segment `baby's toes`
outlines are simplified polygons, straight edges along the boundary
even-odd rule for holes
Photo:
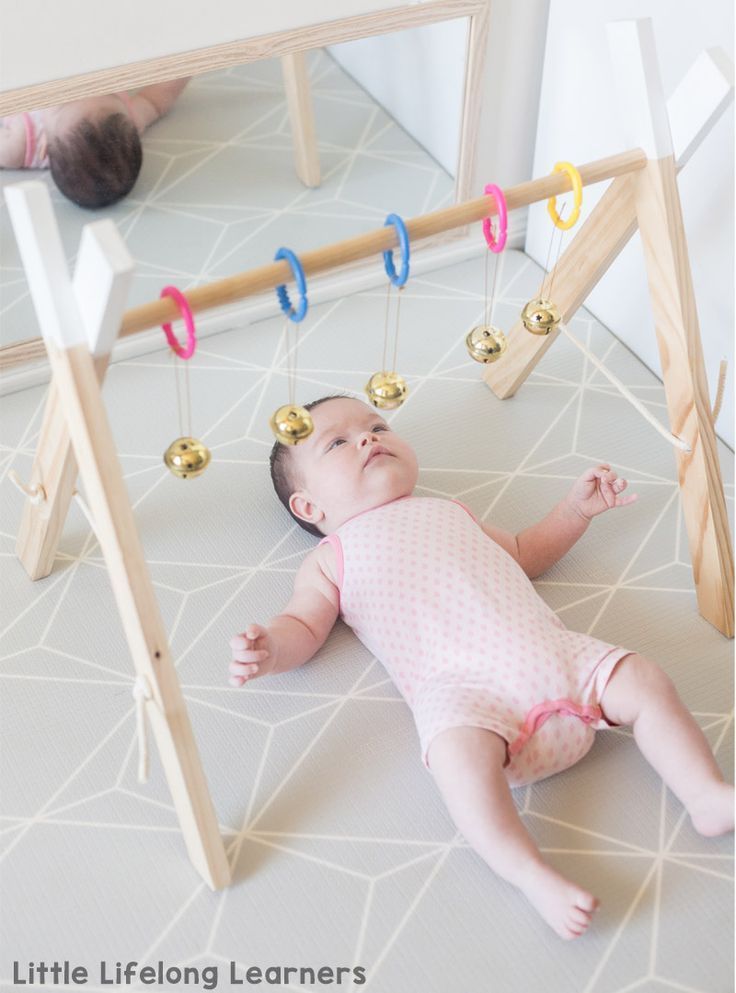
[[[580,936],[588,927],[591,921],[591,915],[588,913],[577,908],[573,908],[566,923],[568,928]]]
[[[589,915],[599,907],[600,901],[590,893],[584,890],[579,890],[576,896],[574,903],[575,908],[587,912]]]
[[[576,925],[563,924],[560,928],[556,929],[558,935],[563,939],[567,941],[570,941],[581,936],[585,932],[585,928],[580,927]]]

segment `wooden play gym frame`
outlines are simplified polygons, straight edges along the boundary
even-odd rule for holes
[[[137,675],[147,690],[145,706],[190,858],[208,885],[215,890],[230,884],[230,869],[132,512],[100,390],[116,336],[133,334],[179,317],[174,302],[166,298],[123,312],[134,264],[112,220],[99,221],[84,227],[74,277],[70,278],[48,191],[43,183],[27,182],[6,188],[6,198],[53,376],[18,536],[17,554],[32,580],[49,575],[79,472],[110,577]],[[707,133],[731,97],[732,86],[714,88],[680,137],[680,156],[675,157],[650,21],[623,21],[607,26],[622,103],[638,148],[577,167],[584,185],[613,180],[559,261],[555,279],[555,301],[566,324],[636,230],[641,232],[672,434],[686,441],[690,451],[675,451],[699,612],[727,637],[733,636],[733,555],[676,178],[678,169]],[[513,395],[560,333],[557,329],[544,338],[529,334],[518,321],[509,334],[509,348],[500,361],[483,368],[483,379],[500,399]],[[279,261],[194,289],[185,294],[194,313],[235,301],[291,281],[289,262]],[[307,277],[396,247],[396,230],[386,227],[299,256]],[[485,195],[406,222],[412,242],[484,219],[492,203]],[[509,210],[570,191],[570,180],[566,173],[554,173],[504,190]],[[18,362],[17,345],[2,350]],[[27,358],[35,355],[33,342],[24,344]]]

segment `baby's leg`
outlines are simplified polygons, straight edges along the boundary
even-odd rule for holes
[[[725,783],[705,736],[681,700],[672,682],[657,664],[638,654],[630,654],[621,660],[608,681],[601,700],[601,706],[606,719],[617,724],[631,724],[641,752],[687,809],[696,830],[707,837],[722,834],[734,829],[734,788]]]
[[[503,769],[507,746],[500,736],[484,728],[463,726],[444,730],[433,739],[428,750],[427,760],[450,813],[457,827],[469,843],[495,872],[519,888],[543,917],[562,938],[571,939],[585,932],[598,902],[590,893],[566,879],[546,864],[518,815]]]

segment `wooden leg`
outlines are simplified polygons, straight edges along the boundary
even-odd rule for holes
[[[461,124],[455,194],[456,202],[460,202],[475,196],[475,176],[477,145],[483,87],[483,72],[486,56],[490,11],[490,7],[487,3],[480,13],[471,16],[469,20],[465,79],[464,86],[463,113]],[[458,237],[468,229],[464,228],[452,231],[453,237]]]
[[[296,52],[282,56],[282,68],[291,125],[296,171],[299,178],[305,186],[312,188],[319,187],[321,180],[319,155],[317,148],[313,106],[306,60],[304,52]]]
[[[554,280],[554,299],[564,323],[568,322],[635,232],[637,225],[634,191],[634,175],[626,175],[615,179],[583,225],[559,261]],[[501,360],[483,367],[482,378],[498,398],[505,399],[514,395],[558,336],[558,329],[545,336],[533,335],[517,320],[508,335],[508,348]]]
[[[677,452],[679,478],[699,609],[702,615],[728,638],[734,634],[734,566],[730,532],[704,365],[703,353],[676,177],[674,156],[650,160],[647,167],[634,177],[636,206],[645,259],[671,427],[673,432],[689,443],[692,453]]]
[[[16,554],[32,581],[44,578],[51,573],[58,548],[59,541],[68,512],[77,476],[77,465],[71,444],[66,420],[55,383],[52,379],[49,390],[37,449],[29,484],[41,484],[47,498],[40,504],[33,504],[30,499],[25,502],[16,544]],[[100,384],[104,378],[110,356],[104,355],[93,360]]]
[[[98,375],[86,344],[60,350],[47,341],[47,347],[58,394],[58,404],[68,424],[69,433],[130,649],[137,674],[147,677],[153,694],[146,707],[187,849],[194,866],[213,890],[229,884],[230,870],[173,662],[168,647],[168,640],[146,564],[99,387]]]

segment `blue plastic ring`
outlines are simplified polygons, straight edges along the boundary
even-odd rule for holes
[[[396,229],[402,256],[400,274],[396,274],[393,257],[393,250],[384,251],[383,255],[386,272],[394,286],[400,287],[404,286],[408,279],[410,254],[409,239],[406,227],[401,217],[393,213],[388,215],[384,226],[393,225]]]
[[[277,286],[276,290],[280,305],[285,315],[295,323],[301,322],[307,313],[308,306],[305,275],[299,259],[294,252],[287,248],[281,247],[274,256],[275,261],[285,259],[290,263],[300,298],[298,308],[294,308],[289,297],[286,285],[284,284]]]

